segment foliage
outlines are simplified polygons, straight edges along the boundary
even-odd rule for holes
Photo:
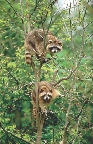
[[[93,32],[92,28],[93,24],[92,17],[92,13],[91,9],[93,9],[92,5],[86,4],[83,2],[78,3],[73,9],[71,5],[68,9],[62,10],[58,10],[55,5],[55,2],[43,0],[44,1],[38,0],[34,1],[30,0],[24,1],[12,0],[8,1],[0,0],[0,12],[1,16],[0,21],[0,81],[0,143],[5,144],[5,143],[18,144],[24,144],[35,143],[36,137],[36,128],[31,114],[32,110],[31,95],[34,85],[32,84],[36,81],[34,75],[33,71],[31,67],[25,64],[24,46],[24,40],[25,34],[29,29],[29,20],[30,22],[30,28],[44,28],[48,29],[63,42],[63,51],[56,54],[54,58],[49,62],[43,65],[41,73],[40,80],[44,80],[57,82],[59,79],[63,79],[56,86],[62,95],[62,96],[54,101],[49,107],[49,112],[44,123],[43,131],[42,136],[42,144],[60,143],[66,133],[66,138],[69,144],[77,144],[81,143],[86,144],[93,144],[93,112],[92,108],[93,104],[93,44],[92,40],[93,36]],[[55,78],[53,80],[53,74],[55,69],[59,69]]]

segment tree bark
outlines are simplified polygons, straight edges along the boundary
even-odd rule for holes
[[[37,131],[36,144],[41,144],[42,132],[44,120],[41,116],[41,118],[39,118],[38,123]]]

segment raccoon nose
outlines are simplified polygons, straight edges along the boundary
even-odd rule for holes
[[[57,46],[52,46],[54,47],[50,47],[50,51],[53,53],[55,53],[61,50],[61,48]]]
[[[56,49],[52,49],[52,52],[55,53],[59,50]]]
[[[47,95],[45,95],[44,100],[49,100],[51,98]]]

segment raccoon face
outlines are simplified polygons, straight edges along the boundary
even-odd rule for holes
[[[58,46],[52,46],[48,49],[53,53],[55,53],[61,50],[60,49]]]
[[[51,101],[61,95],[60,94],[50,83],[49,83],[45,81],[41,81],[40,83],[39,81],[38,95],[38,99],[39,107],[41,112],[45,112],[46,111],[48,106],[50,105]],[[33,108],[33,112],[35,116],[36,110],[36,94],[35,89],[32,94],[32,98],[33,102],[32,100]]]
[[[39,100],[43,102],[43,104],[47,104],[51,102],[53,96],[53,92],[52,89],[47,88],[46,86],[42,86],[39,90]]]
[[[46,94],[42,96],[42,99],[44,103],[49,103],[51,100],[52,96],[50,94]]]
[[[48,35],[48,40],[46,48],[50,53],[54,53],[58,52],[62,50],[62,43],[55,37],[51,35]]]

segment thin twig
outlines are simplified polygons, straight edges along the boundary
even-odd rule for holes
[[[11,72],[6,69],[7,70],[9,75],[14,79],[17,85],[19,85],[19,81],[11,74]]]
[[[24,21],[24,17],[22,4],[22,0],[20,0],[20,3],[21,15],[22,20],[24,29],[24,34],[26,34],[26,29]]]
[[[22,23],[24,23],[23,19],[19,13],[18,15],[18,13],[11,4],[8,0],[6,0],[15,13],[18,17],[19,15],[22,21]]]
[[[55,81],[56,76],[58,71],[58,69],[56,69],[53,74],[52,83],[56,82]]]
[[[32,143],[31,143],[21,138],[16,135],[15,136],[15,132],[14,134],[9,131],[8,131],[3,127],[1,121],[0,123],[0,127],[1,127],[3,131],[9,135],[13,136],[15,138],[20,139],[18,140],[23,141],[27,143],[28,144],[34,144]]]
[[[80,56],[77,64],[70,72],[70,74],[66,77],[64,77],[58,80],[56,83],[52,84],[54,86],[58,85],[61,81],[69,79],[76,70],[78,67],[80,63],[82,58],[84,57],[82,56]]]
[[[19,14],[17,12],[8,0],[6,0],[11,7],[15,13],[17,15]]]
[[[30,16],[27,12],[26,16],[28,17],[26,17],[27,19],[28,31],[29,32],[30,32],[30,28],[31,30],[30,25]],[[28,2],[26,2],[26,8],[28,12],[29,9]]]
[[[85,106],[88,101],[88,98],[86,98],[85,101],[84,101],[80,111],[77,116],[76,115],[74,119],[78,119],[82,113]]]

